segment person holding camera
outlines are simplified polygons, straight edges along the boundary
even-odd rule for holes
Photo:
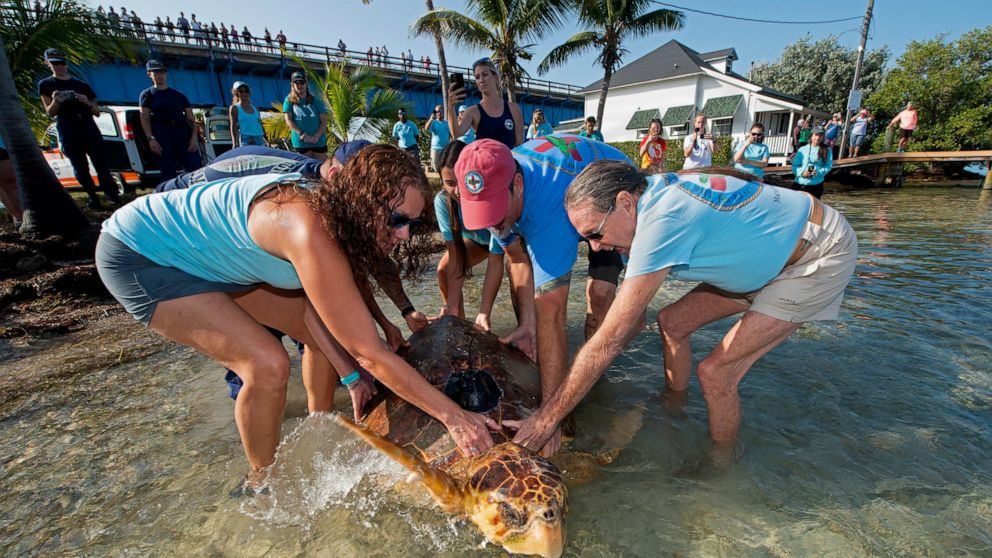
[[[760,123],[755,123],[751,128],[749,135],[742,140],[735,149],[733,158],[736,169],[753,175],[759,179],[763,178],[764,168],[768,166],[770,151],[768,146],[763,142],[765,126]]]
[[[38,89],[45,112],[56,119],[56,127],[62,152],[70,161],[77,181],[89,197],[89,208],[101,209],[102,205],[97,194],[96,186],[91,175],[88,156],[97,172],[100,188],[114,204],[122,204],[111,174],[104,150],[102,135],[94,120],[100,114],[94,90],[85,82],[69,75],[66,54],[52,47],[44,52],[45,60],[53,74],[39,82]]]
[[[665,153],[667,149],[667,143],[662,137],[662,123],[660,119],[654,118],[650,121],[648,135],[643,138],[640,145],[641,169],[653,174],[665,172]]]
[[[474,129],[477,139],[494,139],[511,149],[524,143],[524,128],[522,110],[518,104],[504,99],[499,80],[499,74],[494,63],[488,58],[482,58],[472,63],[472,71],[481,99],[479,103],[468,107],[460,117],[456,117],[456,107],[464,102],[467,96],[463,74],[455,73],[450,76],[447,114],[452,137],[459,137]],[[429,66],[429,61],[424,65]]]
[[[450,141],[450,129],[448,125],[444,120],[444,111],[442,105],[436,105],[430,118],[424,126],[424,132],[431,132],[431,163],[432,169],[436,172],[440,172],[440,160],[441,154]]]
[[[833,161],[832,150],[824,143],[824,130],[820,127],[814,127],[811,131],[810,142],[797,151],[792,162],[792,168],[795,179],[791,189],[808,192],[818,199],[823,195],[823,183],[826,176],[831,170]]]
[[[693,133],[685,137],[683,144],[683,149],[685,158],[683,169],[688,169],[706,167],[712,166],[712,157],[714,149],[713,138],[712,134],[708,134],[705,128],[706,118],[704,113],[698,113],[694,120],[694,126]]]

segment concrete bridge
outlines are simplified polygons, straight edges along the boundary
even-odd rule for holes
[[[169,84],[187,95],[195,106],[228,106],[231,101],[231,85],[238,80],[246,82],[252,88],[254,104],[266,108],[273,102],[281,103],[290,90],[289,75],[299,67],[292,57],[284,54],[275,41],[266,42],[256,36],[249,42],[225,42],[206,34],[185,36],[179,33],[158,32],[151,24],[145,24],[143,31],[108,27],[106,31],[139,48],[138,61],[114,60],[82,66],[80,73],[94,86],[102,105],[136,105],[141,91],[151,85],[144,68],[144,61],[151,58],[161,60],[169,69]],[[344,61],[349,68],[370,65],[383,73],[391,87],[402,92],[413,106],[413,114],[420,119],[428,118],[436,104],[442,104],[440,71],[435,62],[424,64],[420,60],[406,61],[399,57],[373,57],[370,64],[366,53],[316,45],[286,42],[286,50],[303,60],[315,70],[322,71],[326,63],[334,64]],[[529,122],[534,109],[541,108],[552,125],[584,116],[584,97],[577,93],[580,87],[557,82],[525,78],[517,89],[517,99],[523,110],[525,122]],[[467,105],[477,103],[480,98],[469,68],[449,66],[448,71],[465,73],[468,93]]]

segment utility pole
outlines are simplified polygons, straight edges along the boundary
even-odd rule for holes
[[[851,93],[853,96],[854,91],[858,90],[862,66],[872,15],[874,0],[868,0],[866,12],[863,23],[861,38],[858,49],[854,77],[852,82]],[[850,128],[851,108],[846,106],[844,113],[844,124],[839,155],[839,159],[845,156],[848,145],[848,137]]]

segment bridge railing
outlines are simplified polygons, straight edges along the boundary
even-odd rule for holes
[[[172,23],[173,27],[144,22],[139,23],[114,21],[103,15],[97,14],[97,25],[105,34],[122,38],[144,41],[150,46],[154,43],[164,45],[177,44],[192,48],[201,48],[207,51],[250,53],[283,58],[290,53],[306,61],[331,64],[343,62],[347,64],[372,66],[416,77],[440,80],[440,67],[427,56],[417,59],[350,50],[327,46],[281,40],[271,36],[267,37],[245,36],[242,32],[236,35],[206,28],[184,30]],[[576,96],[581,87],[564,83],[537,79],[524,76],[517,85],[532,94],[539,93],[563,95],[569,97]],[[448,71],[464,73],[467,83],[475,84],[472,69],[448,64]]]

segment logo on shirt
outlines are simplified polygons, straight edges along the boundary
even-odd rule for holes
[[[574,137],[562,137],[546,136],[542,138],[543,142],[533,149],[539,153],[545,153],[555,147],[563,154],[569,155],[573,160],[581,162],[583,160],[581,155],[577,148],[571,145],[580,141]]]
[[[484,184],[484,180],[480,173],[473,170],[466,173],[464,180],[467,190],[473,194],[478,194],[483,190]]]
[[[504,121],[504,125],[507,130],[513,130],[514,128],[514,124],[512,119],[507,119]]]

